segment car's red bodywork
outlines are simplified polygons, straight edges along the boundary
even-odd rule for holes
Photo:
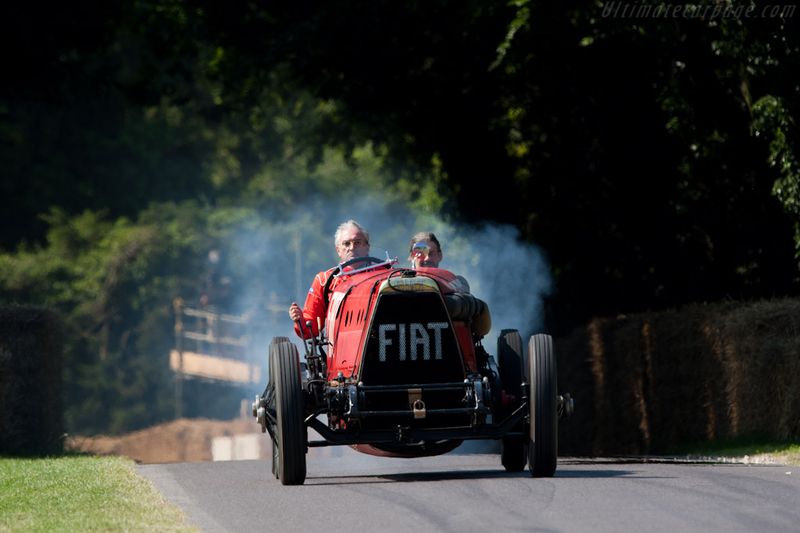
[[[411,274],[416,278],[422,277],[434,281],[441,296],[451,295],[457,292],[461,284],[457,276],[447,270],[430,267],[421,267],[415,271],[395,269],[382,269],[351,275],[345,275],[331,295],[326,325],[326,329],[332,346],[328,356],[327,379],[334,382],[340,374],[347,380],[370,385],[369,381],[364,381],[362,360],[365,356],[371,328],[368,322],[373,315],[372,310],[382,295],[380,287],[385,287],[384,282],[393,278],[404,281],[408,279],[402,277]],[[452,328],[457,341],[453,346],[461,367],[456,379],[461,382],[468,374],[477,372],[474,342],[469,320],[451,320],[447,327]],[[460,439],[432,446],[396,449],[391,450],[369,444],[352,444],[353,448],[360,452],[378,456],[414,457],[436,455],[452,450],[460,444]],[[419,383],[429,381],[430,376],[420,375],[412,382]],[[340,427],[346,428],[346,421],[339,421]],[[434,360],[436,347],[430,345],[428,349],[434,351]],[[428,373],[422,368],[421,374]]]
[[[332,347],[328,356],[328,380],[335,380],[340,371],[347,378],[354,378],[358,373],[367,338],[370,332],[368,321],[372,315],[371,311],[379,298],[379,285],[390,278],[395,278],[408,273],[414,273],[416,277],[424,277],[435,282],[442,296],[457,293],[458,279],[451,271],[438,268],[424,267],[415,271],[400,269],[380,269],[353,275],[345,275],[330,297],[326,328]],[[463,320],[452,320],[452,326],[458,340],[459,355],[465,365],[465,372],[477,372],[474,344],[469,324]]]

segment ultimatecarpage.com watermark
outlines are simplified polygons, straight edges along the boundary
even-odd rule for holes
[[[739,19],[776,18],[790,18],[794,16],[797,5],[769,5],[757,6],[752,4],[738,5],[722,2],[701,5],[693,4],[652,4],[618,1],[610,1],[603,5],[602,18],[665,19],[674,19],[679,18],[690,19],[694,18],[708,20],[732,18]]]

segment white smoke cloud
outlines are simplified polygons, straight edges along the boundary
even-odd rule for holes
[[[397,257],[399,266],[407,266],[409,238],[418,231],[433,231],[441,242],[444,258],[440,266],[463,276],[469,281],[472,293],[488,303],[492,316],[492,330],[484,340],[485,347],[492,354],[500,329],[517,328],[525,341],[530,334],[543,332],[543,300],[551,291],[552,279],[546,259],[538,247],[520,240],[518,230],[512,226],[492,224],[477,226],[456,224],[439,217],[414,213],[407,206],[371,195],[362,195],[335,202],[311,197],[305,205],[299,206],[290,218],[276,221],[264,214],[254,213],[241,222],[238,229],[224,244],[227,249],[226,269],[233,272],[234,309],[252,313],[257,326],[252,333],[267,345],[272,336],[287,336],[297,341],[287,311],[290,303],[295,300],[302,306],[307,291],[315,274],[336,264],[338,260],[334,247],[333,234],[339,223],[351,218],[363,225],[370,233],[371,255],[382,258],[388,253],[392,258]]]
[[[552,278],[547,263],[542,253],[536,246],[520,241],[518,230],[512,226],[491,224],[473,228],[443,223],[442,237],[438,235],[444,251],[444,260],[440,265],[466,277],[470,284],[472,293],[488,303],[492,316],[492,330],[487,337],[486,346],[488,350],[502,329],[518,329],[523,338],[540,331],[544,323],[543,310],[543,301],[552,289]]]

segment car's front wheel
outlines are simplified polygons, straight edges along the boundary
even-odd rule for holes
[[[531,336],[529,343],[529,385],[530,423],[528,459],[529,469],[533,477],[552,477],[556,469],[557,460],[557,372],[552,337],[543,333]]]
[[[304,421],[303,398],[301,383],[299,359],[296,347],[290,342],[272,343],[269,348],[269,364],[270,381],[274,388],[274,400],[275,424],[272,432],[273,438],[272,471],[283,485],[296,485],[303,484],[306,474],[306,459],[307,437]]]

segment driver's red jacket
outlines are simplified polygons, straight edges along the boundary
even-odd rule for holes
[[[324,288],[329,278],[338,267],[335,267],[318,273],[315,277],[308,292],[302,312],[303,314],[303,331],[300,330],[299,324],[295,322],[295,333],[302,338],[310,338],[313,332],[315,336],[319,334],[319,324],[324,325],[327,312],[327,304],[323,295]],[[332,281],[328,291],[332,292],[338,282],[341,278]],[[312,322],[311,331],[305,326],[308,321]],[[346,266],[345,270],[350,270]]]

